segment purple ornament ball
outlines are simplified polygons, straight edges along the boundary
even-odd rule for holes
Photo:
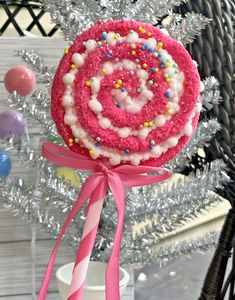
[[[20,137],[24,135],[26,131],[26,122],[22,114],[17,111],[12,110],[8,110],[1,113],[0,114],[0,138],[4,138],[12,135],[16,135],[16,136]]]

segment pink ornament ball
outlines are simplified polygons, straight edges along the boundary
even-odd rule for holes
[[[4,80],[5,86],[6,88],[9,93],[13,93],[15,91],[21,96],[26,96],[33,92],[35,88],[36,83],[36,79],[35,75],[32,70],[27,67],[22,65],[18,65],[8,70],[5,75]]]

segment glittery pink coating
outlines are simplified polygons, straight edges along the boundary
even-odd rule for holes
[[[130,46],[125,42],[119,45],[112,46],[108,45],[103,47],[97,48],[89,54],[85,61],[85,63],[76,74],[74,95],[75,97],[75,107],[79,120],[83,127],[94,140],[98,135],[101,139],[102,145],[108,147],[122,150],[128,147],[132,153],[148,151],[149,143],[153,138],[158,144],[170,137],[175,136],[182,132],[191,114],[198,99],[200,82],[198,72],[190,56],[180,43],[165,35],[157,28],[145,23],[133,21],[108,21],[107,23],[97,24],[77,37],[73,44],[69,49],[68,54],[64,55],[57,70],[52,87],[52,107],[51,105],[52,116],[55,122],[59,132],[67,144],[69,139],[74,137],[71,130],[64,122],[64,109],[61,104],[61,100],[64,90],[63,75],[69,71],[71,66],[71,58],[74,53],[81,53],[85,52],[85,47],[81,44],[89,39],[100,40],[102,32],[107,31],[119,32],[121,36],[126,36],[131,29],[138,32],[140,36],[147,39],[147,32],[152,32],[152,36],[158,41],[163,42],[164,47],[178,65],[180,70],[184,73],[185,78],[184,83],[184,90],[179,102],[180,110],[172,116],[171,120],[162,127],[152,131],[145,140],[141,140],[137,137],[132,136],[122,139],[114,132],[108,129],[102,129],[98,124],[96,115],[89,109],[88,104],[91,94],[90,89],[85,86],[85,82],[97,74],[104,62],[108,60],[105,55],[109,49],[113,52],[110,61],[115,58],[127,58],[134,61],[138,58],[140,66],[144,63],[148,63],[147,72],[150,66],[159,67],[159,63],[149,52],[143,52],[137,47],[137,56],[131,55]],[[128,91],[131,96],[136,96],[136,88],[138,85],[138,78],[125,70],[117,71],[110,75],[106,75],[102,82],[98,97],[103,107],[103,116],[109,118],[116,127],[123,127],[127,126],[133,129],[138,129],[139,125],[145,122],[151,120],[157,115],[164,112],[166,102],[164,96],[167,86],[160,68],[159,72],[152,74],[149,71],[149,79],[152,79],[159,84],[150,88],[154,93],[153,99],[145,105],[139,113],[131,114],[116,107],[111,95],[111,90],[113,87],[113,82],[119,78],[123,79],[123,85]],[[160,166],[175,157],[188,141],[190,137],[184,136],[179,141],[177,145],[161,155],[159,158],[152,158],[143,164]],[[74,143],[70,148],[74,151],[89,156],[88,149],[81,148],[79,144]],[[192,125],[195,129],[200,114],[197,113],[193,119]],[[141,26],[146,30],[145,34],[139,33],[137,29]],[[104,162],[108,160],[105,158],[98,158]]]

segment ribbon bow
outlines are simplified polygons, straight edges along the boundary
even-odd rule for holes
[[[64,147],[51,143],[46,142],[42,146],[42,153],[45,158],[54,163],[60,166],[65,166],[73,169],[90,171],[93,173],[87,178],[82,187],[78,198],[64,223],[50,258],[41,288],[39,293],[38,300],[44,300],[50,283],[55,257],[61,240],[67,228],[72,220],[79,211],[85,202],[89,199],[86,222],[77,255],[73,272],[73,277],[69,293],[68,300],[81,300],[88,266],[90,257],[97,233],[103,203],[108,187],[112,191],[115,203],[118,213],[118,219],[117,223],[113,249],[106,269],[106,300],[120,300],[119,285],[119,260],[124,220],[125,204],[125,188],[140,186],[156,183],[168,179],[171,175],[167,169],[161,167],[122,165],[110,169],[99,161],[94,160],[75,153]],[[145,174],[161,170],[162,174],[152,175]]]

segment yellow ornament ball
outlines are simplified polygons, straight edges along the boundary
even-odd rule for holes
[[[58,167],[56,170],[56,175],[61,178],[70,183],[75,187],[79,188],[80,186],[80,178],[78,174],[72,169],[65,167]]]

